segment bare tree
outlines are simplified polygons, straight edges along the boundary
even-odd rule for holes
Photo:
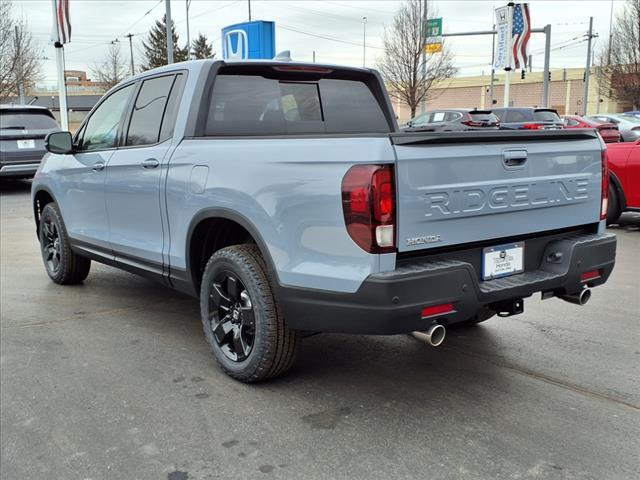
[[[634,109],[640,109],[640,0],[627,0],[624,10],[618,13],[615,20],[610,39],[600,53],[599,59],[602,67],[601,78],[601,93],[615,100],[632,104]]]
[[[26,90],[37,80],[41,70],[41,53],[35,41],[29,32],[27,24],[23,19],[17,20],[12,16],[12,6],[10,0],[1,0],[0,5],[0,99],[5,99],[9,97],[19,95],[21,91],[26,94]]]
[[[450,50],[444,45],[441,53],[427,55],[425,68],[423,71],[422,56],[424,39],[423,30],[424,7],[422,0],[406,0],[394,17],[392,25],[384,30],[384,53],[378,67],[388,87],[391,96],[407,104],[410,108],[412,119],[418,106],[427,97],[429,90],[435,82],[449,78],[456,73]],[[427,13],[429,17],[438,14],[435,10],[429,9]]]
[[[105,55],[102,62],[89,68],[96,81],[104,83],[109,89],[119,83],[127,77],[129,72],[124,58],[121,52],[120,45],[121,44],[113,42]]]

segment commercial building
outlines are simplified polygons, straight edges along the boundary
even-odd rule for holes
[[[438,83],[430,90],[427,105],[427,109],[450,108],[469,108],[488,109],[492,108],[491,93],[491,75],[456,77]],[[554,70],[550,71],[549,94],[549,107],[557,110],[559,114],[582,114],[584,98],[584,68]],[[543,72],[527,72],[523,80],[519,71],[511,74],[510,106],[533,107],[542,107],[543,89]],[[633,106],[612,100],[600,85],[598,69],[594,69],[590,78],[589,92],[587,110],[588,114],[620,112],[630,110]],[[504,87],[505,75],[502,73],[495,76],[493,88],[493,105],[503,106]],[[410,116],[410,108],[401,102],[393,99],[394,108],[400,122],[408,120]]]

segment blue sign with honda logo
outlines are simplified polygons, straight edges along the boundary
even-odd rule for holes
[[[223,28],[221,36],[223,57],[225,59],[272,59],[275,55],[275,23],[270,21],[252,21],[231,25]]]

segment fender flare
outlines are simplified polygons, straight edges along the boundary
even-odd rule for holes
[[[45,192],[52,198],[54,203],[56,203],[60,207],[56,197],[49,188],[43,185],[39,185],[36,190],[32,192],[31,199],[31,203],[36,229],[36,235],[39,239],[39,222],[38,213],[36,209],[36,199],[37,195],[41,192]]]
[[[620,208],[621,212],[625,211],[627,207],[627,203],[625,194],[620,181],[617,176],[614,172],[610,171],[610,181],[613,186],[620,201]]]
[[[191,262],[190,247],[193,233],[197,225],[202,221],[208,219],[223,219],[232,221],[243,227],[251,236],[255,241],[258,248],[267,266],[267,273],[271,281],[273,290],[278,291],[280,286],[278,273],[269,250],[262,236],[252,222],[245,216],[231,209],[215,207],[201,209],[195,214],[190,223],[188,229],[185,247],[185,259],[187,276],[195,288],[197,284],[192,269]]]

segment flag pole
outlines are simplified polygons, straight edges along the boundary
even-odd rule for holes
[[[513,47],[512,43],[513,31],[513,15],[514,3],[510,2],[508,5],[508,23],[507,32],[508,30],[507,38],[509,39],[507,53],[507,65],[505,68],[505,79],[504,94],[503,107],[509,107],[510,99],[510,86],[512,65]]]
[[[54,21],[54,28],[52,38],[56,53],[57,76],[59,92],[60,121],[62,130],[66,131],[69,129],[65,79],[64,74],[65,63],[64,56],[64,49],[63,45],[60,41],[60,34],[58,22],[58,18],[56,4],[56,0],[52,0],[52,10]]]

